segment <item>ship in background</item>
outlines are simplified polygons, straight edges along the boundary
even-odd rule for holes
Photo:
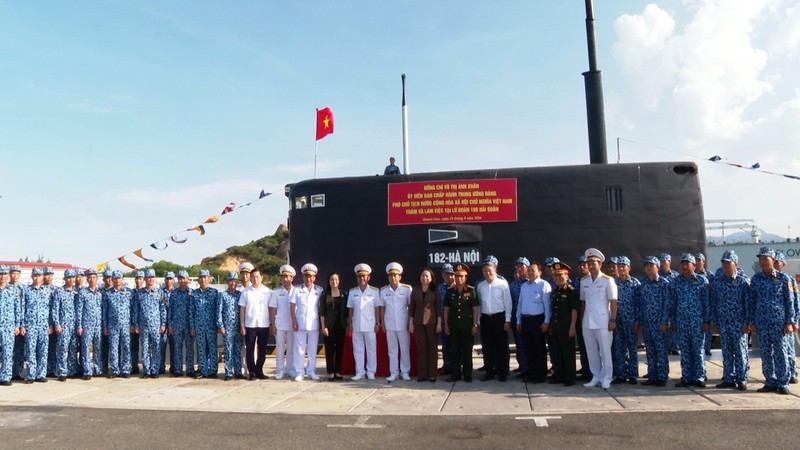
[[[586,23],[590,70],[583,73],[586,93],[590,165],[491,169],[410,174],[408,163],[405,87],[403,83],[403,114],[404,174],[307,180],[285,186],[289,203],[289,251],[291,263],[298,265],[313,261],[319,268],[321,283],[333,271],[341,272],[347,282],[353,266],[364,261],[373,267],[373,284],[385,282],[384,265],[395,260],[406,268],[405,280],[415,283],[421,268],[460,262],[478,269],[484,257],[491,254],[500,260],[499,272],[511,276],[515,260],[521,256],[540,261],[547,257],[558,257],[573,266],[587,247],[598,247],[607,257],[618,255],[630,256],[635,275],[641,275],[642,257],[667,252],[677,257],[684,252],[706,252],[706,241],[702,198],[697,165],[690,162],[674,162],[607,164],[602,82],[596,59],[592,0],[586,0]],[[481,278],[480,270],[472,270],[471,281]]]

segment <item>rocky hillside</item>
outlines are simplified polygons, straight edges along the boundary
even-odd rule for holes
[[[201,266],[217,272],[238,271],[239,264],[246,261],[261,269],[266,280],[277,279],[278,268],[285,263],[288,252],[288,227],[282,223],[272,235],[263,237],[244,245],[229,247],[226,251],[215,256],[205,258],[201,261]]]

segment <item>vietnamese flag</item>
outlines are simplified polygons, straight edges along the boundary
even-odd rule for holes
[[[317,109],[316,114],[317,114],[316,131],[316,140],[319,140],[330,134],[334,133],[334,124],[333,115],[330,108],[326,107],[322,109]]]

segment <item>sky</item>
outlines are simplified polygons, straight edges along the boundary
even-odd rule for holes
[[[587,164],[589,159],[582,72],[588,70],[584,2],[530,0],[497,2],[417,1],[376,2],[150,1],[73,2],[0,2],[0,260],[43,257],[87,267],[124,257],[139,267],[147,264],[131,253],[142,248],[145,257],[188,265],[269,234],[286,221],[288,205],[283,186],[313,177],[315,108],[331,107],[336,131],[318,142],[318,178],[380,174],[392,155],[402,167],[401,74],[406,73],[411,173],[466,169]],[[800,2],[781,0],[620,0],[595,3],[598,62],[603,77],[609,162],[690,161],[698,163],[706,219],[753,219],[763,229],[781,235],[800,235],[800,181],[707,161],[715,154],[730,162],[800,177]],[[220,213],[228,203],[242,204],[257,199],[262,189],[273,194],[206,225],[206,235],[182,231]],[[159,251],[149,246],[175,234],[188,240]]]

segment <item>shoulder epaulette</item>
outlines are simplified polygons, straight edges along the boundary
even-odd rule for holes
[[[586,275],[586,276],[581,277],[581,280],[583,280],[589,277],[590,277],[590,275]]]
[[[404,283],[400,283],[401,286],[404,286],[409,288],[413,287],[411,285]]]

